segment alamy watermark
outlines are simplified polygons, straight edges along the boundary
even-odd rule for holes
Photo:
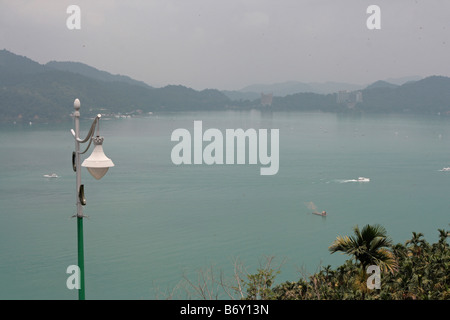
[[[71,15],[67,18],[66,23],[66,25],[69,30],[77,30],[81,29],[81,10],[79,6],[77,5],[69,5],[66,10],[66,13]]]
[[[67,7],[66,13],[71,15],[66,19],[66,25],[69,30],[81,30],[81,10],[78,5],[72,4]],[[369,30],[381,29],[381,8],[377,5],[369,5],[366,10],[366,14],[371,14],[366,21],[366,25]]]
[[[203,132],[202,121],[194,121],[193,137],[187,129],[180,128],[173,131],[171,137],[171,141],[178,141],[171,151],[171,159],[173,163],[177,165],[204,164],[210,165],[217,164],[247,164],[246,156],[248,152],[248,164],[257,164],[258,160],[261,165],[260,172],[261,175],[275,175],[279,169],[279,129],[270,129],[270,142],[268,139],[268,129],[262,129],[257,130],[250,128],[245,131],[242,129],[225,129],[225,136],[219,129],[211,128]],[[203,148],[204,142],[209,143]]]
[[[371,290],[376,289],[380,289],[381,287],[381,280],[380,267],[376,265],[371,265],[367,267],[366,272],[366,273],[370,275],[367,280],[366,285],[367,283],[367,288]]]
[[[67,278],[66,282],[66,285],[69,290],[78,289],[80,289],[80,268],[76,265],[69,265],[66,270],[67,275],[68,274],[72,274]]]
[[[367,8],[366,12],[367,14],[371,14],[367,19],[366,21],[366,25],[369,30],[380,29],[381,29],[381,10],[379,6],[377,5],[371,5]]]

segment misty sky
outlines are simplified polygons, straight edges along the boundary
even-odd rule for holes
[[[157,87],[169,84],[181,84],[198,90],[209,88],[233,90],[257,83],[272,83],[288,81],[317,82],[333,81],[366,84],[382,79],[417,75],[421,76],[438,75],[450,76],[450,0],[341,0],[144,0],[97,0],[93,1],[69,0],[36,1],[28,0],[0,0],[0,47],[42,63],[50,61],[78,61],[115,74],[123,74]],[[69,30],[65,24],[69,14],[65,11],[70,4],[77,4],[81,10],[81,30]],[[372,3],[381,7],[381,30],[368,30],[366,20],[371,15],[365,12]]]

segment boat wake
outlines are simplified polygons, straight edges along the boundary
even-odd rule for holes
[[[341,180],[337,180],[341,183],[358,182],[370,182],[370,179],[368,178],[362,177],[357,178],[359,179],[353,179]]]
[[[43,175],[43,177],[48,178],[56,178],[60,177],[55,173],[51,173],[53,174],[47,174]]]
[[[305,204],[311,211],[312,209],[312,214],[318,215],[324,217],[328,216],[327,215],[326,211],[319,212],[316,205],[312,202],[306,202]]]

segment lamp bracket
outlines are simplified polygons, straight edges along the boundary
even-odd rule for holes
[[[83,184],[81,185],[80,186],[78,195],[80,203],[84,206],[85,204],[86,206],[86,199],[84,195],[84,186]]]
[[[76,153],[74,150],[72,153],[72,167],[74,172],[76,172],[76,162],[75,164],[76,158]]]
[[[86,139],[81,139],[75,136],[77,135],[75,133],[72,128],[71,130],[72,134],[76,140],[76,141],[80,143],[84,143],[88,141],[94,134],[95,128],[96,126],[99,122],[101,115],[99,114],[94,120],[90,128],[88,133],[85,138]]]
[[[75,214],[70,217],[72,218],[78,217],[85,218],[89,218],[89,216],[83,214],[80,216],[76,214]]]

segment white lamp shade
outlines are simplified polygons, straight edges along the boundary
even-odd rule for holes
[[[108,167],[104,168],[90,168],[88,167],[87,169],[94,178],[98,180],[102,178],[107,172],[109,168]]]
[[[109,168],[114,166],[114,164],[111,159],[110,159],[104,154],[102,145],[103,139],[102,137],[97,137],[93,139],[95,145],[94,149],[92,153],[88,158],[83,161],[82,166],[87,168],[91,175],[96,179],[101,179],[105,175]]]

